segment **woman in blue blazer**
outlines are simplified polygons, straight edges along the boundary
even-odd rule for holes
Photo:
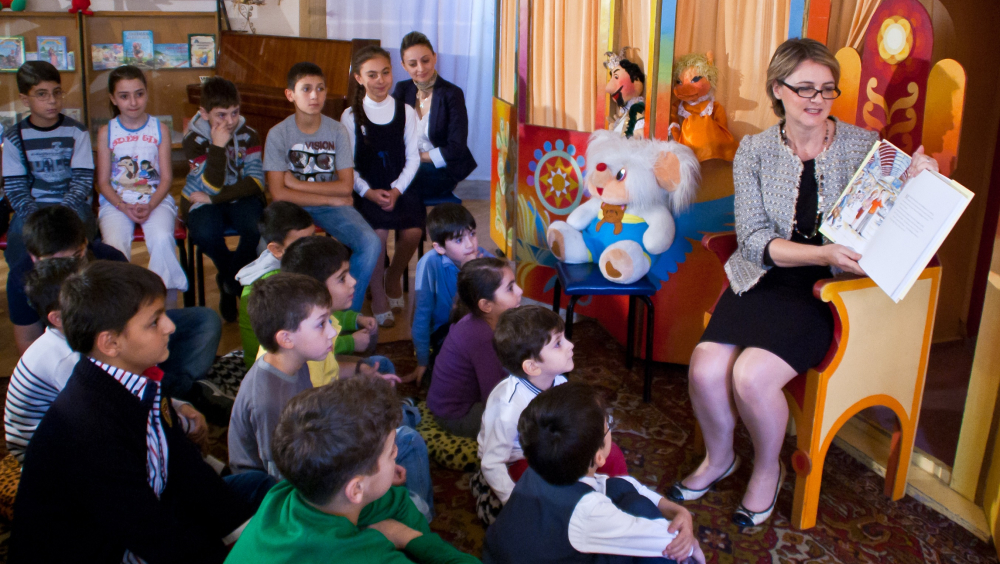
[[[435,68],[436,54],[430,42],[424,34],[415,31],[406,35],[402,41],[400,51],[404,68],[412,78],[397,83],[392,95],[396,100],[400,99],[415,109],[419,118],[418,131],[421,164],[416,175],[408,189],[413,190],[424,200],[445,195],[453,191],[458,182],[464,179],[476,168],[477,164],[467,144],[468,132],[468,119],[463,91],[458,86],[438,76]]]

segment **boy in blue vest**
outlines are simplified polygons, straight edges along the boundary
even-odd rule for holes
[[[602,398],[593,387],[583,383],[568,383],[545,390],[533,399],[521,414],[517,425],[521,444],[529,466],[521,477],[495,523],[487,530],[483,562],[631,562],[649,559],[662,562],[705,562],[704,555],[693,536],[691,515],[687,510],[650,490],[631,477],[610,477],[597,473],[611,451],[611,432],[613,421]]]

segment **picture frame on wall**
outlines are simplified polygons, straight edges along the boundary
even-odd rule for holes
[[[16,72],[18,69],[26,60],[24,45],[24,38],[21,36],[0,36],[0,72]]]
[[[190,58],[189,45],[182,43],[171,43],[169,44],[155,44],[154,48],[155,52],[154,63],[154,69],[167,69],[190,68]]]
[[[92,62],[93,70],[109,70],[125,64],[124,50],[122,44],[92,44],[91,48]]]
[[[152,69],[154,62],[155,53],[153,37],[153,32],[150,30],[126,30],[122,32],[124,55],[126,64],[131,64],[141,68]]]
[[[58,70],[69,70],[67,55],[67,41],[65,36],[36,36],[38,60],[51,63]]]
[[[190,68],[214,68],[216,65],[216,40],[215,35],[209,34],[189,34],[189,46]]]

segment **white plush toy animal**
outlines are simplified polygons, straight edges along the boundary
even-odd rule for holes
[[[633,283],[647,274],[659,255],[667,250],[673,242],[675,233],[674,214],[682,213],[694,199],[700,180],[700,165],[692,150],[684,145],[670,141],[626,139],[607,131],[595,131],[590,138],[586,154],[588,170],[586,185],[591,197],[570,214],[565,221],[552,222],[546,234],[550,249],[558,260],[568,263],[587,263],[596,260],[603,275],[610,281],[625,284]]]

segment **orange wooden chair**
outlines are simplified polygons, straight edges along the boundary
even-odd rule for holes
[[[797,432],[797,449],[790,460],[797,476],[791,523],[800,530],[815,526],[824,461],[833,438],[846,421],[865,408],[879,405],[891,408],[900,423],[893,434],[886,474],[885,494],[896,501],[904,496],[920,409],[941,279],[941,268],[935,257],[903,300],[895,304],[869,277],[845,276],[818,281],[814,288],[815,297],[830,304],[835,320],[834,339],[823,363],[793,379],[784,389]],[[717,255],[723,264],[738,247],[735,233],[705,235],[701,244]],[[711,315],[706,313],[706,324]]]

